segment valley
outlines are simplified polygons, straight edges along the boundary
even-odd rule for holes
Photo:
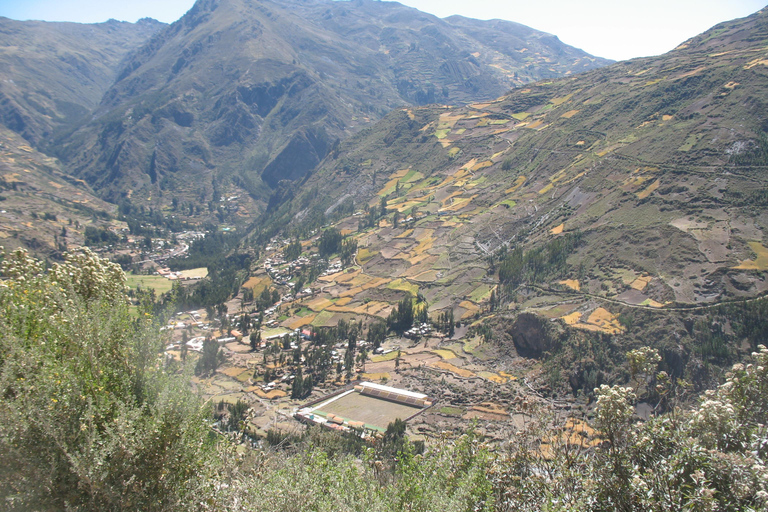
[[[199,0],[181,19],[168,25],[149,19],[88,25],[0,20],[0,327],[0,453],[23,477],[0,471],[0,492],[14,509],[144,509],[250,509],[287,510],[306,499],[318,510],[404,510],[655,510],[692,509],[757,510],[768,504],[765,334],[768,330],[768,118],[768,10],[720,24],[662,55],[612,63],[561,43],[557,37],[507,21],[435,17],[394,2],[303,0]]]

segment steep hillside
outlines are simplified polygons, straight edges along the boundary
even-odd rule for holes
[[[0,126],[0,244],[7,252],[18,247],[23,247],[37,254],[48,256],[61,253],[72,247],[84,245],[86,229],[90,227],[102,230],[111,227],[117,228],[124,227],[114,222],[110,224],[110,218],[115,212],[115,207],[95,197],[89,187],[81,180],[74,179],[62,171],[58,161],[34,150],[20,135]]]
[[[623,62],[581,75],[527,86],[495,101],[461,108],[441,107],[401,110],[342,145],[337,159],[331,159],[305,184],[309,191],[314,187],[325,215],[354,199],[356,208],[387,202],[387,218],[377,229],[360,234],[361,245],[377,256],[366,261],[365,270],[420,281],[431,304],[445,306],[481,284],[489,270],[487,258],[507,249],[545,247],[579,232],[580,241],[561,270],[538,282],[562,286],[631,304],[708,303],[731,297],[750,297],[767,291],[765,187],[767,70],[768,15],[762,11],[748,18],[722,24],[664,56]],[[393,213],[399,212],[400,227],[391,227]],[[415,217],[415,226],[401,223],[408,216]],[[357,218],[342,225],[357,229]],[[304,209],[296,219],[306,219],[308,210]],[[449,286],[461,281],[461,290]]]
[[[493,22],[495,32],[508,31],[507,37],[474,36],[479,22],[456,19],[445,21],[393,2],[334,2],[326,0],[280,2],[241,0],[200,0],[184,17],[161,32],[126,62],[113,87],[106,93],[94,121],[60,142],[59,153],[73,170],[115,201],[129,190],[136,201],[159,201],[163,191],[180,190],[203,201],[211,199],[217,180],[232,180],[256,198],[265,199],[281,180],[299,179],[330,152],[336,140],[345,138],[403,104],[458,103],[493,98],[519,84],[546,77],[591,69],[608,62],[559,43],[554,37],[512,24],[510,30]]]
[[[114,82],[119,65],[129,52],[139,47],[165,24],[146,18],[134,24],[112,20],[97,24],[57,23],[30,21],[17,21],[0,17],[0,122],[37,147],[45,146],[55,131],[83,121],[99,103],[104,93]]]

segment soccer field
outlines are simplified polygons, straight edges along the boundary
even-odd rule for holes
[[[312,412],[328,415],[333,414],[350,421],[360,421],[384,431],[388,424],[398,418],[404,420],[422,409],[421,408],[363,395],[357,392],[352,392],[329,403],[320,406]]]

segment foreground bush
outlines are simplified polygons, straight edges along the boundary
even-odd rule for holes
[[[394,435],[373,446],[344,441],[335,434],[312,431],[288,451],[237,448],[237,437],[213,439],[207,426],[208,412],[189,391],[186,375],[169,374],[162,364],[160,339],[147,312],[132,316],[126,302],[124,277],[120,269],[85,250],[46,271],[41,263],[18,251],[4,259],[0,272],[0,426],[0,494],[3,508],[13,510],[136,510],[373,511],[598,510],[765,510],[768,505],[768,350],[761,346],[745,364],[736,365],[722,386],[706,393],[692,410],[677,410],[643,423],[633,423],[631,412],[636,389],[604,386],[597,390],[596,426],[602,433],[602,444],[591,447],[579,442],[542,413],[504,447],[491,450],[473,430],[435,442],[423,455]],[[638,375],[647,375],[655,364],[653,354],[634,354]]]
[[[66,262],[44,271],[42,264],[18,250],[3,261],[1,271],[6,280],[0,283],[0,491],[9,509],[37,509],[146,510],[169,509],[189,501],[201,484],[199,475],[208,464],[207,431],[198,399],[190,394],[184,381],[166,374],[159,364],[160,339],[148,316],[137,319],[131,316],[125,294],[125,278],[119,266],[98,258],[88,251],[69,255]]]

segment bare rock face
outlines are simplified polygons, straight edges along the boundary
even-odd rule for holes
[[[532,358],[540,358],[557,347],[557,340],[550,335],[546,321],[533,314],[527,313],[521,313],[508,330],[518,354],[523,357]]]

